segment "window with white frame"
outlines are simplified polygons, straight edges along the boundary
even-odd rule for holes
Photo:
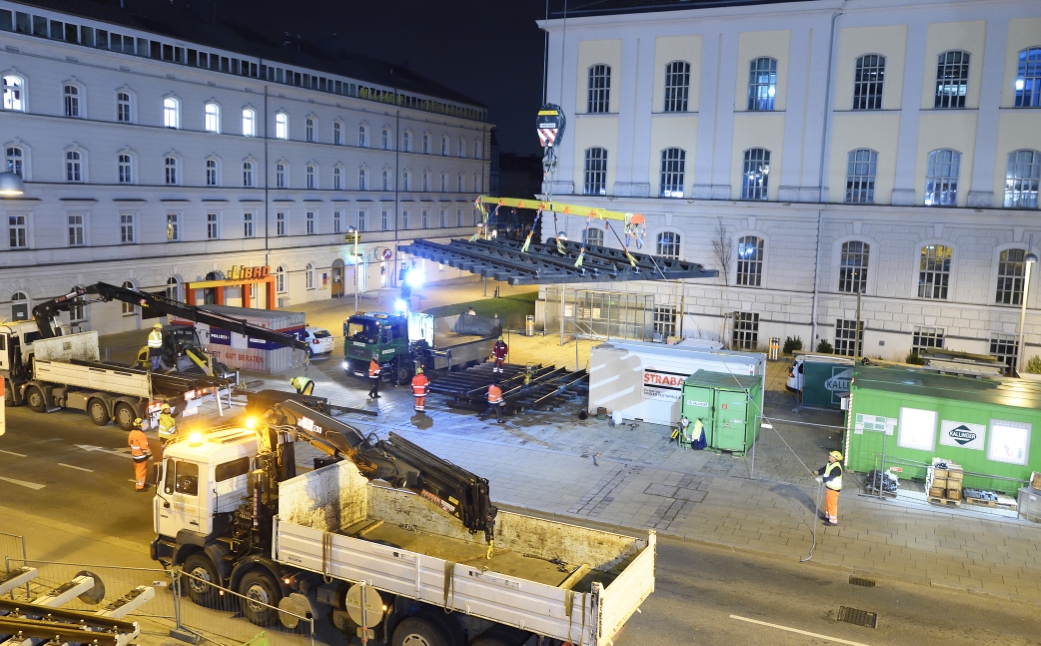
[[[653,319],[652,323],[655,336],[664,339],[675,336],[676,332],[676,321],[677,315],[676,308],[672,306],[655,306],[653,310]]]
[[[866,287],[867,281],[870,245],[861,241],[852,240],[843,243],[841,249],[838,291],[846,293],[863,293]]]
[[[914,326],[912,338],[912,353],[921,356],[924,351],[935,349],[942,349],[944,345],[945,328],[936,327]]]
[[[220,133],[220,106],[214,102],[207,102],[204,107],[205,111],[204,127],[205,131],[213,133]]]
[[[306,187],[309,189],[318,189],[318,170],[316,164],[308,164],[306,167]]]
[[[402,145],[403,151],[407,152],[411,152],[412,148],[412,133],[407,130],[402,133]]]
[[[334,211],[333,216],[333,233],[338,234],[343,233],[342,221],[343,219],[342,211]]]
[[[457,191],[461,193],[465,191],[465,179],[464,175],[460,173],[457,179]]]
[[[16,320],[23,320],[29,317],[30,300],[27,294],[24,292],[19,291],[14,293],[11,298],[12,314],[12,318]],[[19,310],[23,310],[20,314]]]
[[[429,192],[431,187],[431,175],[429,171],[424,171],[422,180],[423,182],[423,186],[422,188],[423,192]]]
[[[661,152],[660,175],[660,188],[659,193],[660,197],[683,197],[683,190],[685,178],[685,150],[678,148],[667,148]]]
[[[1029,423],[1013,421],[990,419],[989,442],[987,450],[987,459],[992,461],[1020,465],[1027,465],[1028,461],[1032,427]]]
[[[763,264],[765,253],[765,244],[762,238],[755,236],[743,236],[738,239],[736,273],[736,285],[760,287],[762,282]]]
[[[405,230],[409,229],[409,211],[405,209],[402,213],[401,224],[401,228]]]
[[[384,150],[390,150],[391,146],[391,133],[389,128],[384,127],[381,132],[381,148]]]
[[[277,268],[275,274],[276,292],[281,293],[287,293],[287,281],[286,279],[288,271],[284,265]]]
[[[761,57],[751,61],[750,66],[747,105],[747,110],[752,111],[774,111],[777,77],[777,60],[769,57]]]
[[[385,231],[389,230],[389,211],[385,209],[381,211],[381,230]]]
[[[219,165],[217,160],[213,158],[205,160],[205,178],[206,186],[214,187],[219,185]],[[168,181],[167,183],[172,183]]]
[[[448,192],[448,177],[447,173],[442,172],[440,178],[440,192]]]
[[[431,154],[431,135],[428,133],[424,133],[423,138],[423,154]]]
[[[341,190],[344,188],[343,183],[343,170],[341,166],[336,166],[333,170],[333,190]]]
[[[67,84],[63,86],[64,108],[64,116],[69,117],[78,118],[82,116],[80,106],[80,89],[75,85]]]
[[[14,111],[25,111],[25,79],[20,76],[12,74],[2,76],[3,90],[3,109]]]
[[[441,209],[439,215],[439,227],[444,229],[447,225],[447,209]]]
[[[215,240],[220,238],[220,230],[219,213],[207,213],[206,220],[206,236],[208,240]]]
[[[610,106],[610,83],[611,69],[609,65],[603,64],[595,64],[588,69],[587,101],[587,113],[608,113]]]
[[[663,112],[686,112],[688,108],[688,103],[690,80],[690,64],[685,61],[672,61],[665,66]]]
[[[956,50],[939,53],[937,66],[934,104],[934,108],[964,108],[967,94],[967,88],[970,54],[964,51]]]
[[[585,246],[603,246],[604,242],[604,232],[602,228],[590,227],[585,230]],[[677,257],[679,250],[677,241]]]
[[[478,140],[474,140],[474,146],[473,157],[476,159],[482,159],[482,152],[483,154],[482,143]]]
[[[254,137],[257,135],[256,121],[256,111],[251,108],[244,108],[242,111],[242,132],[243,136]]]
[[[1041,107],[1041,47],[1033,47],[1019,51],[1018,60],[1017,75],[1015,83],[1015,107]]]
[[[305,135],[306,141],[311,142],[316,142],[316,120],[312,117],[308,117],[305,122]]]
[[[882,98],[883,92],[886,57],[876,54],[862,55],[856,59],[853,95],[853,110],[882,110]]]
[[[584,155],[584,176],[583,193],[589,195],[606,195],[607,150],[599,147],[587,148]]]
[[[734,311],[733,317],[732,344],[730,348],[740,350],[753,350],[758,347],[759,313]]]
[[[284,112],[277,112],[275,116],[275,138],[285,140],[289,138],[289,123],[288,114]]]
[[[70,323],[79,324],[86,322],[88,317],[87,314],[87,304],[80,300],[69,305],[69,317]],[[83,289],[83,286],[77,286],[77,289]]]
[[[411,172],[407,170],[402,173],[402,190],[406,192],[411,191]]]
[[[246,212],[243,217],[243,234],[244,238],[255,238],[255,214],[251,212]]]
[[[276,188],[287,188],[287,175],[288,173],[287,164],[283,162],[280,162],[276,164],[275,182]]]
[[[67,216],[68,228],[68,243],[70,247],[75,247],[84,246],[85,242],[85,216],[82,214],[70,214]]]
[[[931,151],[928,156],[928,161],[924,203],[928,206],[956,206],[960,160],[961,153],[948,149]]]
[[[360,125],[358,132],[358,147],[368,147],[368,128],[364,125]]]
[[[8,217],[9,223],[9,247],[12,249],[24,249],[28,248],[27,220],[27,216],[23,215],[12,215]]]
[[[856,319],[837,319],[836,324],[835,333],[834,350],[835,354],[847,356],[859,356],[863,349],[863,322],[860,323],[858,332],[858,325]]]
[[[123,244],[132,244],[136,242],[136,226],[134,213],[122,213],[120,216],[120,242]]]
[[[768,182],[770,167],[770,151],[760,148],[752,148],[744,152],[742,183],[742,199],[749,200],[768,200]]]
[[[165,294],[168,299],[178,301],[182,300],[180,292],[181,281],[176,277],[169,277],[166,282],[167,288],[166,286]]]
[[[313,263],[308,263],[305,268],[305,289],[314,289],[315,285],[315,271]]]
[[[906,407],[901,407],[898,420],[897,433],[897,443],[898,447],[931,452],[935,449],[937,421],[938,413],[933,410],[918,409]]]
[[[1023,208],[1036,209],[1039,205],[1038,197],[1041,180],[1041,152],[1034,150],[1018,150],[1009,153],[1007,161],[1006,180],[1004,198],[1004,207],[1009,208]]]
[[[24,178],[25,177],[24,168],[24,152],[22,148],[17,146],[7,146],[5,152],[5,171],[12,173]]]
[[[167,241],[172,242],[181,241],[180,213],[167,213],[166,218],[166,233]]]
[[[125,184],[129,184],[133,183],[133,161],[131,155],[128,153],[120,153],[117,157],[118,183]]]
[[[122,314],[125,316],[131,316],[137,314],[137,308],[133,303],[122,302],[121,305]],[[122,288],[128,290],[134,290],[137,288],[132,281],[127,281],[122,284]]]
[[[869,204],[874,203],[874,192],[877,162],[877,152],[867,149],[859,149],[848,152],[847,175],[845,203],[864,203]]]
[[[421,229],[425,229],[429,228],[429,221],[428,223],[429,217],[428,210],[424,209],[421,212]]]
[[[287,220],[287,214],[284,212],[278,212],[276,215],[276,236],[287,236],[287,229],[288,225]]]
[[[306,227],[306,231],[307,235],[313,235],[317,233],[316,213],[313,211],[307,211],[305,217]]]
[[[248,160],[243,162],[242,170],[243,174],[243,187],[255,187],[255,166],[254,162]]]
[[[457,155],[461,158],[465,158],[466,154],[466,142],[463,137],[459,137],[457,144]]]
[[[678,233],[666,231],[658,234],[656,240],[656,255],[673,258],[679,258],[681,249],[681,237]]]
[[[129,92],[121,91],[116,94],[117,103],[116,104],[117,109],[116,113],[118,122],[129,123],[132,121],[132,98]]]
[[[951,248],[944,245],[926,245],[920,249],[920,264],[918,286],[918,298],[946,300],[948,296],[948,291],[951,269],[952,253]]]
[[[384,168],[381,174],[381,190],[386,191],[391,190],[391,173],[390,169]]]
[[[449,152],[449,140],[447,136],[442,136],[441,141],[441,156],[448,156]]]
[[[462,227],[463,225],[463,213],[461,209],[457,209],[457,215],[456,226],[458,227]]]
[[[366,168],[363,167],[359,169],[358,178],[358,186],[359,190],[368,190],[368,173]]]
[[[334,121],[333,126],[333,143],[336,145],[343,145],[343,124],[339,121]]]
[[[77,151],[66,151],[65,158],[66,181],[76,183],[84,181],[83,174],[83,156],[81,152]]]
[[[992,356],[1005,363],[1008,371],[1015,369],[1018,359],[1019,344],[1017,335],[1005,333],[992,333],[990,338],[989,353]]]
[[[171,156],[167,156],[164,160],[164,176],[165,184],[170,185],[177,185],[179,182],[179,169],[178,158]]]
[[[163,123],[166,128],[180,128],[180,103],[178,99],[174,97],[166,97],[163,101]]]
[[[998,275],[995,303],[1010,305],[1020,305],[1022,297],[1025,266],[1025,249],[1007,249],[1001,251],[999,256]]]
[[[357,227],[359,232],[365,232],[367,229],[367,210],[359,210],[357,216]]]

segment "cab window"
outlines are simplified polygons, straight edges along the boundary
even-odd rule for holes
[[[179,460],[167,460],[166,478],[164,482],[164,491],[168,494],[176,493],[194,496],[198,494],[198,483],[199,469],[198,464]]]
[[[248,473],[250,466],[250,460],[247,456],[218,465],[215,469],[215,481],[219,483]]]

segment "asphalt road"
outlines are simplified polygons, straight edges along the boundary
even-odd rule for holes
[[[655,592],[643,605],[642,612],[632,617],[615,640],[615,646],[642,646],[682,644],[733,644],[808,645],[812,644],[893,645],[1041,645],[1041,607],[980,595],[884,580],[872,588],[850,585],[847,573],[811,563],[805,564],[764,555],[674,540],[660,536]],[[132,466],[124,432],[115,427],[94,427],[82,413],[61,412],[39,415],[24,407],[7,410],[7,434],[0,438],[0,504],[144,545],[152,539],[151,495],[134,492]],[[837,620],[841,605],[877,614],[876,628],[861,627]]]

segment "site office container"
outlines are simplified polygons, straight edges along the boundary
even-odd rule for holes
[[[292,369],[294,348],[216,328],[207,324],[171,317],[171,322],[194,325],[202,341],[209,349],[209,353],[214,359],[234,368],[271,374],[281,373]],[[242,320],[252,325],[303,339],[306,322],[304,313],[280,310],[270,310],[219,305],[207,305],[203,309]]]
[[[733,375],[699,370],[683,382],[683,413],[692,423],[699,418],[704,425],[707,447],[742,454],[748,451],[758,437],[762,408],[762,382],[759,377]]]
[[[1041,384],[1018,379],[960,377],[898,367],[857,366],[854,372],[844,443],[847,468],[864,473],[878,466],[882,452],[884,428],[886,465],[893,459],[929,464],[937,456],[961,465],[967,473],[965,480],[966,487],[1003,491],[1014,495],[1020,484],[992,476],[1029,480],[1032,471],[1041,470],[1041,437],[1032,433],[1036,426],[1041,434]],[[903,477],[925,479],[927,468],[901,464]]]

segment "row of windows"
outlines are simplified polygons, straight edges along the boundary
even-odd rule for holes
[[[1003,206],[1010,208],[1038,208],[1038,195],[1041,182],[1041,152],[1033,150],[1019,150],[1008,153]],[[928,206],[956,206],[961,152],[942,148],[929,153],[926,178],[924,204]],[[844,202],[874,204],[878,153],[869,149],[849,151]],[[753,148],[743,152],[741,200],[767,200],[771,154],[769,150]],[[660,153],[659,197],[684,197],[686,151],[679,148],[667,148]],[[584,158],[583,193],[589,195],[607,195],[607,168],[608,150],[595,147],[585,150]]]
[[[934,108],[964,108],[968,89],[970,53],[958,49],[939,54],[936,68]],[[855,64],[852,101],[853,110],[881,110],[887,57],[877,54],[866,54],[857,58]],[[777,86],[777,60],[769,57],[760,57],[750,61],[747,95],[747,111],[774,111]],[[1041,107],[1041,46],[1022,50],[1019,54],[1015,90],[1015,107]],[[687,112],[690,87],[690,63],[686,61],[673,61],[665,64],[663,112]],[[589,67],[587,74],[587,113],[606,113],[610,111],[611,67],[605,64],[596,64]]]
[[[392,104],[404,107],[474,120],[486,120],[486,111],[464,107],[418,96],[367,86],[361,84],[264,64],[158,41],[60,21],[26,13],[0,9],[0,30],[36,36],[104,50],[150,58],[213,71],[260,79],[340,95]]]
[[[26,111],[28,104],[25,77],[11,73],[2,76],[3,92],[3,110]],[[65,83],[63,87],[63,115],[72,118],[85,118],[85,89],[79,84]],[[132,123],[136,122],[135,97],[128,89],[115,92],[115,117],[117,122]],[[182,125],[182,107],[180,99],[175,96],[165,96],[163,100],[163,126],[178,130]],[[222,110],[220,104],[210,100],[204,104],[204,130],[213,133],[223,133]],[[241,109],[241,135],[249,137],[258,136],[257,126],[258,122],[256,109],[247,106]],[[483,154],[482,141],[475,139],[470,147],[465,137],[458,137],[455,155],[465,159],[471,151],[474,159],[481,159]],[[284,111],[277,111],[274,118],[275,138],[288,140],[290,136],[290,116]],[[313,115],[305,118],[304,129],[304,141],[316,142],[320,141],[318,119]],[[346,124],[337,118],[332,125],[331,142],[337,145],[346,145]],[[391,150],[395,148],[392,129],[385,125],[381,130],[380,149]],[[369,128],[368,124],[360,124],[357,133],[359,147],[370,147]],[[413,152],[413,133],[406,129],[402,134],[402,151]],[[425,132],[422,136],[422,153],[433,154],[433,135]],[[448,134],[440,137],[440,155],[447,156],[451,155],[451,143]]]

